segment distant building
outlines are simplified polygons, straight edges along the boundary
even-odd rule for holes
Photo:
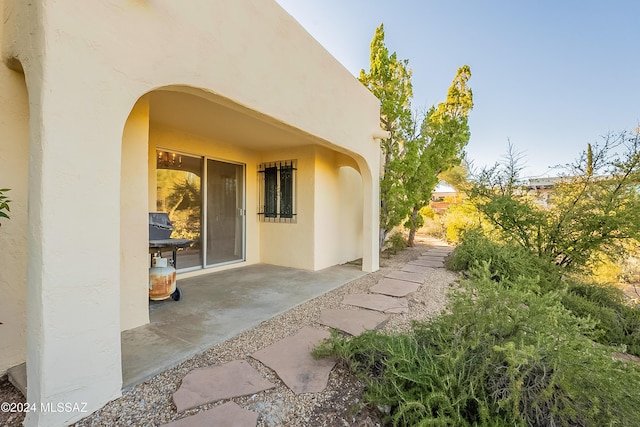
[[[447,185],[438,185],[432,195],[431,200],[429,205],[434,212],[440,215],[444,214],[447,209],[452,205],[461,204],[466,198],[466,193],[458,191]]]
[[[531,196],[532,196],[537,204],[545,208],[549,206],[549,202],[553,188],[556,185],[563,180],[568,179],[561,177],[544,177],[540,178],[528,178],[523,185]]]

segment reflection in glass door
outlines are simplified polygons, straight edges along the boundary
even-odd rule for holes
[[[235,261],[244,260],[244,169],[243,165],[229,163],[207,159],[207,187],[206,232],[207,236],[206,243],[206,266]]]
[[[202,158],[189,156],[164,150],[158,150],[156,154],[157,158],[157,168],[156,172],[157,186],[156,190],[157,212],[167,212],[174,228],[170,237],[193,240],[191,247],[178,251],[176,263],[179,270],[197,267],[202,267],[201,220],[202,194],[201,188],[202,167]],[[170,256],[164,253],[165,257]]]

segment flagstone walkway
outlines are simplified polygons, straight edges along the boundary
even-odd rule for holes
[[[432,246],[415,260],[408,263],[398,270],[391,271],[375,285],[369,288],[369,293],[346,295],[343,299],[344,308],[322,310],[316,322],[356,336],[367,330],[374,330],[384,324],[393,314],[406,312],[408,308],[408,296],[424,285],[428,274],[433,268],[444,268],[444,259],[451,253],[452,248],[441,246]],[[296,394],[321,392],[326,387],[329,375],[336,362],[329,359],[313,359],[311,352],[321,341],[329,336],[328,330],[305,326],[294,334],[252,354],[251,357],[273,370],[282,381]],[[178,413],[203,405],[241,396],[252,395],[273,387],[273,383],[264,378],[243,359],[224,364],[195,370],[185,376],[180,387],[172,396]],[[213,408],[169,423],[165,427],[215,426],[256,427],[259,414],[242,408],[230,401]]]

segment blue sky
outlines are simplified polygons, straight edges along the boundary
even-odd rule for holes
[[[506,152],[509,140],[526,158],[525,176],[552,175],[548,166],[572,162],[586,146],[610,132],[635,129],[640,123],[640,1],[636,0],[549,0],[527,1],[505,0],[439,0],[275,0],[356,77],[361,69],[369,70],[369,45],[377,26],[384,22],[386,46],[402,59],[408,59],[413,72],[413,108],[420,110],[442,101],[458,67],[468,64],[472,72],[471,84],[475,106],[470,116],[471,139],[467,149],[468,157],[476,166],[491,165]]]

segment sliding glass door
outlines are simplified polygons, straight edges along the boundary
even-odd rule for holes
[[[157,212],[167,212],[174,228],[171,237],[193,240],[192,246],[177,252],[177,266],[179,270],[202,268],[245,259],[244,241],[245,183],[245,169],[243,165],[181,154],[165,150],[157,150],[157,157],[157,199]]]
[[[244,166],[215,160],[207,159],[207,198],[206,231],[207,235],[206,262],[207,266],[244,259]]]

